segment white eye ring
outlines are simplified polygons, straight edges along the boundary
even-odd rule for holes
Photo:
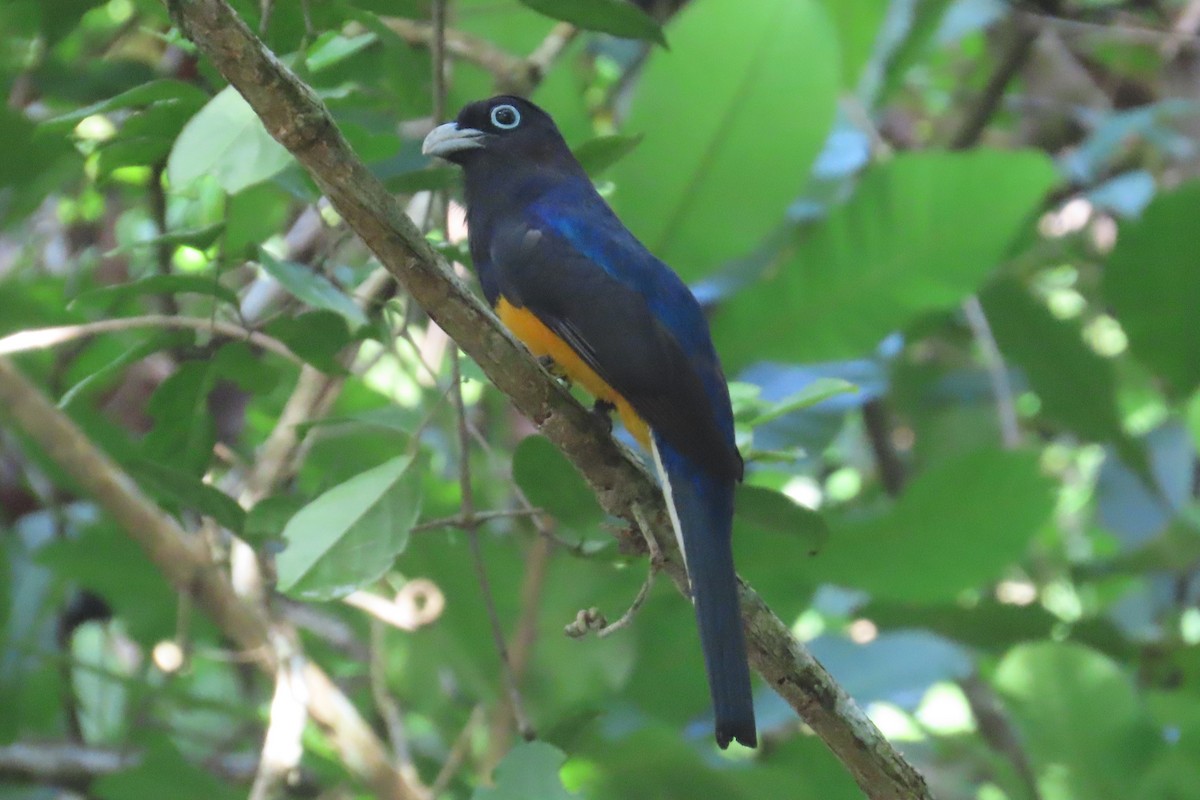
[[[491,110],[490,115],[491,123],[497,128],[504,130],[510,130],[515,128],[521,123],[521,117],[520,113],[513,105],[507,104],[497,106]],[[502,122],[500,118],[502,112],[509,112],[513,118],[508,121]]]

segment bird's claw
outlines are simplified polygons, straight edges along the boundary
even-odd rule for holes
[[[571,379],[558,363],[550,355],[544,355],[537,358],[539,364],[549,373],[564,384],[569,388],[571,387]]]
[[[600,420],[607,432],[611,434],[613,429],[613,422],[610,414],[616,409],[616,405],[604,399],[596,399],[592,408],[593,415]]]

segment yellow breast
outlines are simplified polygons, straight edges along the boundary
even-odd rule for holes
[[[646,423],[633,409],[630,404],[594,371],[575,351],[570,345],[559,337],[527,309],[517,308],[501,297],[496,306],[495,311],[502,322],[536,357],[549,356],[572,381],[581,385],[590,393],[597,398],[613,404],[629,432],[646,448],[650,448],[649,429]]]

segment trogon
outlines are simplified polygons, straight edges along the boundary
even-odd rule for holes
[[[700,305],[680,278],[633,236],[601,197],[546,112],[522,98],[501,96],[464,106],[455,121],[435,128],[424,141],[423,152],[459,164],[464,171],[469,247],[485,295],[502,321],[536,356],[546,357],[598,399],[615,406],[628,430],[653,456],[689,576],[715,715],[715,739],[722,749],[733,739],[753,748],[757,739],[731,543],[735,485],[743,478],[743,463],[736,446],[728,388]]]

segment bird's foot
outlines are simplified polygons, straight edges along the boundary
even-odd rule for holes
[[[596,399],[592,408],[593,415],[600,420],[606,431],[611,434],[613,430],[613,422],[611,417],[611,413],[616,410],[616,405],[604,399]]]
[[[558,363],[550,355],[536,357],[540,365],[548,372],[564,384],[569,389],[572,384],[571,379]]]

